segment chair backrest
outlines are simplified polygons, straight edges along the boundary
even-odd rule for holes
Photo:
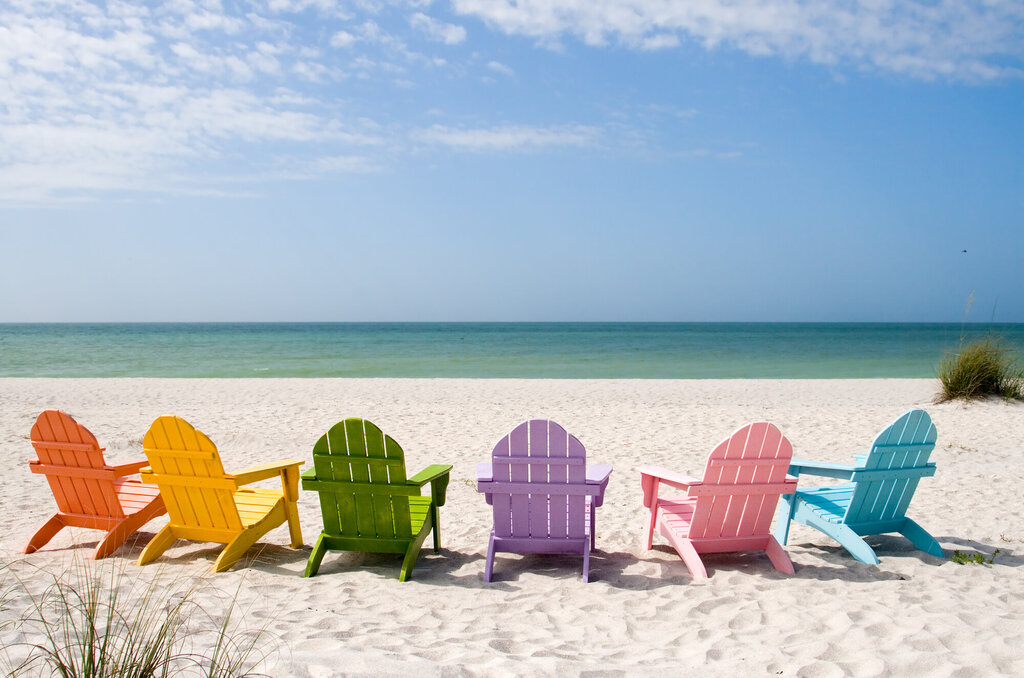
[[[717,446],[709,455],[701,484],[690,487],[687,495],[697,498],[689,534],[690,538],[748,537],[769,534],[780,494],[795,491],[796,479],[786,480],[792,454],[792,445],[775,426],[767,422],[757,422],[743,426]]]
[[[226,476],[216,447],[207,436],[179,416],[161,416],[154,421],[144,437],[143,446],[155,481],[166,506],[172,525],[238,531],[243,528],[233,496],[236,487],[234,482]]]
[[[877,436],[868,455],[852,476],[855,488],[843,521],[849,524],[898,520],[904,517],[920,479],[934,474],[935,465],[928,461],[937,439],[937,431],[928,414],[921,409],[914,409],[900,416]]]
[[[404,539],[412,537],[409,496],[420,496],[420,488],[407,483],[404,453],[400,446],[371,422],[358,418],[349,418],[336,424],[316,442],[312,451],[316,482],[303,481],[303,487],[318,490],[325,532],[346,537],[372,537],[386,539]]]
[[[94,435],[65,412],[56,410],[46,410],[39,415],[31,430],[31,441],[39,460],[33,463],[33,471],[45,474],[60,512],[108,518],[123,518],[124,514],[114,487],[115,472],[104,462],[103,451]]]
[[[493,481],[487,490],[492,496],[495,535],[501,537],[555,539],[582,539],[586,534],[586,495],[595,493],[586,486],[586,452],[580,441],[555,422],[547,420],[530,420],[519,425],[497,443],[492,452]]]

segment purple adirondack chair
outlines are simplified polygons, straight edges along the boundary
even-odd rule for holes
[[[491,581],[495,553],[581,553],[583,557],[583,582],[589,581],[589,554],[595,543],[595,508],[601,505],[612,467],[608,465],[587,466],[585,449],[580,441],[555,422],[540,419],[523,422],[497,443],[492,452],[492,461],[476,465],[477,488],[493,508],[494,528],[491,532],[485,569],[485,581]]]

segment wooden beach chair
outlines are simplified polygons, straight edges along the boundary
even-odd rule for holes
[[[493,447],[491,461],[476,465],[477,491],[484,493],[487,503],[493,507],[493,528],[490,535],[484,578],[491,582],[495,554],[499,552],[526,554],[580,553],[583,557],[583,582],[589,581],[589,554],[595,546],[595,509],[602,504],[612,467],[607,465],[586,465],[586,452],[580,441],[555,422],[547,420],[530,420],[519,425]]]
[[[793,459],[789,473],[798,476],[802,474],[844,479],[852,483],[800,490],[782,497],[783,502],[775,532],[784,545],[787,541],[790,522],[795,521],[818,529],[837,541],[858,561],[871,564],[880,563],[874,551],[864,540],[862,536],[898,532],[908,538],[916,548],[938,557],[943,557],[943,550],[936,540],[918,524],[905,515],[921,478],[935,475],[935,464],[928,461],[937,439],[937,431],[928,414],[918,408],[904,414],[879,433],[867,454],[855,455],[855,466]]]
[[[46,545],[63,527],[70,526],[104,530],[107,534],[96,547],[92,557],[98,559],[110,555],[132,534],[152,519],[167,512],[156,488],[143,485],[140,480],[128,477],[137,473],[148,462],[144,460],[112,466],[107,465],[95,436],[67,413],[57,410],[46,410],[39,415],[31,430],[31,441],[39,458],[29,462],[31,472],[45,475],[58,508],[57,512],[35,532],[24,549],[24,553],[31,553]]]
[[[699,554],[763,550],[777,570],[789,574],[794,572],[792,561],[769,531],[780,495],[795,490],[797,480],[787,474],[792,454],[792,445],[773,424],[758,422],[743,426],[713,449],[707,460],[702,480],[652,466],[640,467],[643,502],[648,514],[642,542],[645,549],[652,548],[655,527],[672,544],[694,578],[707,578],[707,572]],[[682,496],[658,496],[662,485],[686,491]]]
[[[156,559],[179,538],[227,544],[212,567],[219,572],[229,569],[256,541],[270,530],[288,521],[292,548],[301,548],[302,540],[297,506],[298,490],[298,467],[305,462],[298,460],[286,460],[249,468],[234,474],[225,473],[217,448],[207,436],[180,417],[162,416],[154,421],[144,438],[143,445],[150,465],[141,472],[143,482],[156,484],[166,504],[170,519],[169,523],[157,533],[141,553],[138,564],[143,565]],[[277,477],[281,478],[282,489],[244,488],[246,484]]]
[[[399,581],[408,581],[426,536],[433,530],[433,550],[440,551],[439,507],[444,506],[451,465],[430,465],[410,479],[406,477],[404,453],[400,446],[371,422],[358,418],[348,418],[336,424],[315,443],[313,451],[313,467],[302,474],[302,488],[318,492],[324,527],[309,558],[305,572],[306,577],[315,576],[327,550],[400,554],[404,556],[399,576]],[[430,483],[430,496],[421,496],[421,487]]]

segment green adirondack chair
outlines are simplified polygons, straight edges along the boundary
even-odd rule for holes
[[[304,577],[315,576],[327,550],[405,554],[398,580],[406,581],[410,576],[426,536],[432,529],[434,552],[440,549],[438,508],[444,505],[451,465],[431,465],[411,478],[407,478],[403,450],[390,436],[384,435],[376,425],[364,419],[350,418],[336,424],[318,440],[313,449],[313,468],[301,474],[302,489],[318,492],[324,527],[309,558]],[[430,483],[430,496],[421,496],[421,487]]]

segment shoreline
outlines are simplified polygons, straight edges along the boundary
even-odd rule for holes
[[[330,553],[314,579],[300,576],[321,525],[316,493],[300,492],[299,506],[305,549],[292,551],[284,526],[270,532],[244,561],[228,572],[204,577],[217,590],[199,592],[213,606],[222,592],[239,592],[239,605],[279,641],[280,650],[263,670],[273,675],[453,675],[578,675],[597,670],[619,676],[696,667],[711,674],[856,675],[906,674],[975,676],[1024,674],[1024,511],[1019,500],[1024,475],[1024,405],[998,402],[932,404],[935,379],[597,379],[255,378],[0,378],[0,468],[5,477],[0,512],[10,518],[0,538],[0,559],[55,571],[88,554],[99,533],[66,529],[41,551],[24,557],[17,551],[53,509],[46,483],[28,470],[30,425],[41,410],[53,407],[66,410],[96,435],[111,464],[141,456],[141,438],[155,417],[175,413],[205,432],[218,447],[228,472],[286,457],[308,460],[316,438],[347,415],[368,417],[404,447],[410,474],[432,463],[454,463],[447,505],[441,509],[442,553],[423,552],[410,582],[397,582],[400,559],[382,554]],[[642,512],[637,464],[655,464],[698,475],[712,446],[749,421],[770,420],[793,442],[796,457],[849,464],[891,420],[914,406],[929,411],[938,429],[935,477],[923,480],[907,513],[937,537],[948,555],[942,560],[916,551],[897,534],[868,538],[882,561],[877,567],[858,563],[819,531],[794,525],[787,549],[797,573],[783,576],[760,553],[721,554],[706,558],[710,579],[696,582],[663,538],[649,551],[639,550]],[[579,557],[500,555],[491,585],[481,581],[491,512],[475,489],[473,467],[512,426],[529,417],[553,418],[582,441],[590,462],[614,466],[604,505],[597,512],[597,550],[591,558],[591,583],[582,584]],[[159,517],[106,561],[148,581],[162,571],[193,578],[208,569],[220,549],[216,545],[179,540],[154,567],[133,564],[147,539],[167,520]],[[953,551],[990,554],[1001,549],[993,565],[961,565],[948,560]]]

